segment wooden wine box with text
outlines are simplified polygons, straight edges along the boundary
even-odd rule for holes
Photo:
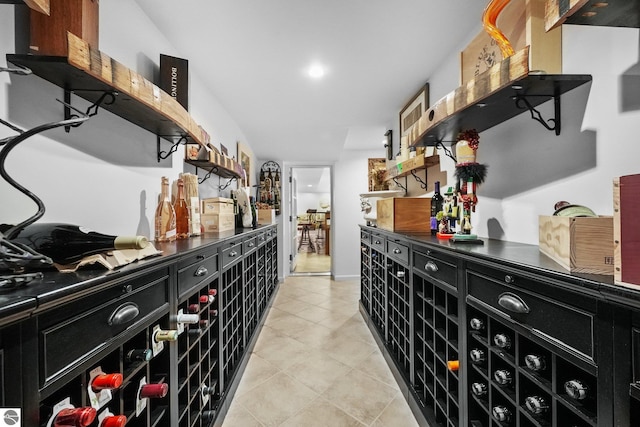
[[[571,272],[591,274],[613,275],[614,269],[613,220],[612,216],[584,217],[539,216],[539,248],[541,252],[548,256]]]
[[[202,207],[201,212],[204,214],[234,214],[234,203],[232,199],[219,197],[213,198],[202,199]]]
[[[259,225],[266,225],[275,224],[276,220],[275,209],[258,209],[256,210],[257,214],[257,220]]]
[[[430,232],[430,214],[431,198],[421,197],[408,197],[404,198],[385,198],[377,201],[377,227],[385,230],[399,232]]]
[[[201,214],[201,219],[200,219],[204,233],[218,233],[228,231],[235,230],[235,216],[232,212],[231,214],[225,213],[212,213],[208,214]]]
[[[640,216],[640,174],[617,177],[614,181],[613,195],[614,201],[614,262],[615,266],[614,279],[616,284],[640,286],[640,234],[638,223]]]

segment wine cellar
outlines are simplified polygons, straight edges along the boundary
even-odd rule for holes
[[[89,270],[68,275],[46,272],[41,283],[13,290],[9,303],[2,306],[4,326],[0,330],[0,363],[3,380],[0,384],[0,402],[6,407],[22,408],[24,426],[72,425],[205,427],[219,423],[226,411],[266,315],[277,286],[277,243],[275,225],[217,238],[197,238],[159,246],[165,255],[138,262],[105,275],[101,270]],[[63,424],[71,419],[85,424]],[[47,285],[55,280],[58,285],[53,289]]]
[[[578,426],[582,427],[629,426],[638,422],[640,411],[636,381],[640,378],[635,362],[639,353],[637,298],[631,293],[561,271],[540,256],[536,246],[508,243],[509,251],[504,250],[505,242],[493,241],[486,246],[451,246],[421,234],[400,234],[361,226],[361,288],[360,309],[398,382],[405,387],[405,397],[421,425],[437,426],[510,427]]]

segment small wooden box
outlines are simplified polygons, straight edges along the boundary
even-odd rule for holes
[[[640,285],[640,264],[638,260],[640,252],[640,227],[638,227],[638,218],[640,218],[640,174],[617,177],[614,181],[613,197],[614,201],[614,263],[614,278],[616,283],[625,284]]]
[[[234,204],[232,199],[225,198],[219,197],[214,198],[202,199],[202,214],[234,214]]]
[[[562,36],[560,27],[547,32],[544,25],[545,15],[545,0],[523,0],[510,2],[500,14],[497,21],[497,26],[505,35],[516,52],[530,45],[529,54],[529,70],[544,71],[548,74],[562,74]],[[503,59],[499,46],[493,40],[483,29],[460,54],[461,84],[464,84]]]
[[[225,213],[213,213],[211,214],[202,214],[200,219],[204,233],[216,233],[233,230],[235,229],[235,216],[232,212],[231,214]]]
[[[431,198],[426,198],[422,197],[418,198],[388,198],[377,200],[377,227],[385,230],[399,232],[430,232],[430,214]]]
[[[56,0],[50,2],[50,16],[45,15],[34,10],[30,10],[30,49],[31,53],[39,55],[68,56],[67,32],[71,32],[85,41],[94,49],[99,49],[99,0]]]
[[[593,274],[614,275],[613,218],[608,216],[592,217],[539,216],[539,247],[540,251],[553,259],[558,263],[571,272]]]
[[[276,223],[276,219],[275,210],[273,209],[257,209],[257,220],[259,225],[265,225],[274,224]]]

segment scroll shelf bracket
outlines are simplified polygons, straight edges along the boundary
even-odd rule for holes
[[[442,143],[447,141],[438,141],[435,145],[436,150],[442,150],[445,154],[448,157],[453,160],[455,164],[457,164],[457,160],[455,156],[451,153],[453,152]],[[454,144],[458,141],[451,141],[452,144]]]
[[[168,158],[172,154],[177,151],[178,148],[181,144],[186,145],[187,141],[187,136],[181,136],[172,146],[167,152],[161,150],[161,137],[157,134],[157,160],[159,164],[162,160]]]
[[[560,94],[553,94],[554,106],[554,111],[555,117],[544,121],[544,119],[539,111],[528,101],[526,96],[520,95],[516,95],[515,100],[516,106],[521,109],[528,109],[532,119],[539,122],[549,131],[555,131],[556,136],[561,134],[561,119]]]
[[[411,170],[411,174],[414,178],[420,185],[420,187],[424,190],[428,189],[427,188],[427,184],[422,178],[418,176],[415,170]],[[426,168],[425,170],[425,179],[426,177]]]
[[[209,169],[204,169],[208,171],[202,179],[198,179],[198,183],[201,184],[203,183],[213,175],[218,173],[218,169],[215,165],[213,168]],[[198,169],[196,166],[196,176],[198,173]]]
[[[393,177],[392,179],[396,185],[402,189],[405,193],[407,193],[407,189],[406,185],[404,185],[403,185],[399,182],[397,177]],[[406,184],[406,180],[405,179],[405,184]]]
[[[116,91],[103,91],[101,97],[86,109],[85,116],[90,117],[97,115],[99,107],[103,104],[106,105],[110,105],[114,103],[118,94]],[[73,91],[65,89],[64,92],[64,120],[80,117],[79,116],[71,113],[71,94]],[[65,126],[65,132],[69,133],[72,126],[73,127],[77,127],[82,123],[77,123],[79,124]]]

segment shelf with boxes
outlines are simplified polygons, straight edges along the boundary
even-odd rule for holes
[[[618,1],[584,0],[546,0],[545,29],[550,30],[565,23],[569,24],[605,26],[622,27],[631,27],[636,28],[640,27],[640,1],[636,0]]]

